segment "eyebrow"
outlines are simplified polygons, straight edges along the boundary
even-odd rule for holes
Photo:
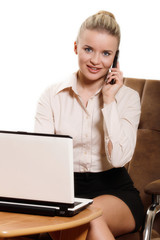
[[[94,48],[88,45],[84,45],[84,47],[92,48]]]
[[[113,53],[113,51],[111,50],[105,50],[102,52],[106,52]]]

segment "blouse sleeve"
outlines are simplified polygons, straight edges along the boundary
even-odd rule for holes
[[[123,167],[126,163],[130,161],[133,155],[136,143],[137,130],[139,122],[140,116],[140,101],[139,96],[137,92],[134,91],[118,103],[116,100],[110,104],[104,104],[104,108],[102,110],[103,117],[104,119],[104,123],[105,149],[108,161],[112,164],[113,167]],[[110,156],[109,154],[108,149],[108,142],[111,141],[113,148]]]
[[[34,129],[35,132],[44,133],[54,134],[55,130],[54,129],[54,117],[51,105],[50,95],[50,91],[48,88],[42,95],[39,100],[37,106]]]

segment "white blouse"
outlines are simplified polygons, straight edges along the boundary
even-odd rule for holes
[[[75,72],[66,80],[51,86],[43,93],[38,103],[36,116],[35,119],[35,131],[42,133],[66,134],[73,137],[73,145],[74,167],[74,172],[98,172],[108,170],[114,167],[121,167],[131,160],[135,148],[137,131],[140,115],[140,99],[138,93],[132,89],[125,86],[122,86],[116,95],[115,101],[109,104],[104,104],[101,89],[93,96],[88,101],[87,107],[84,106],[79,95],[78,95],[76,87],[77,83],[77,76]],[[113,147],[111,155],[109,157],[108,148],[108,143],[109,139],[112,143]]]

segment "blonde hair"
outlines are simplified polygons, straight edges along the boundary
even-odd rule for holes
[[[120,42],[120,28],[113,14],[109,12],[105,11],[99,11],[99,12],[87,18],[82,24],[79,31],[77,38],[77,42],[82,32],[87,29],[90,30],[95,30],[99,31],[104,30],[108,33],[116,37],[118,41],[118,46]]]

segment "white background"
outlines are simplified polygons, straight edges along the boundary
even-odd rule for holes
[[[111,11],[115,16],[120,25],[122,35],[120,49],[120,65],[125,77],[133,77],[155,79],[160,79],[160,69],[159,65],[160,59],[160,15],[159,13],[160,5],[160,0],[78,0],[13,0],[0,0],[0,130],[33,131],[34,125],[34,119],[37,101],[44,89],[53,83],[59,81],[69,74],[77,70],[77,57],[73,51],[73,44],[75,40],[81,23],[89,16],[101,10]]]

